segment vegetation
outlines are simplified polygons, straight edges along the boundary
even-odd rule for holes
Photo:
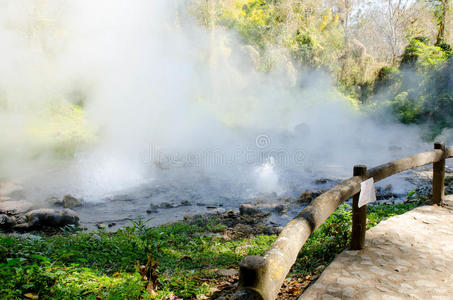
[[[89,233],[77,232],[72,229],[53,236],[39,235],[19,236],[0,234],[0,298],[10,299],[14,298],[67,299],[125,299],[151,298],[165,299],[175,296],[190,299],[202,295],[209,296],[218,291],[222,278],[216,271],[220,269],[237,268],[241,259],[247,255],[262,255],[275,239],[276,235],[240,235],[233,237],[226,237],[227,226],[217,224],[215,217],[200,224],[178,223],[150,228],[146,226],[146,220],[139,218],[129,226],[112,233],[101,230]],[[328,264],[336,255],[348,246],[351,223],[350,207],[343,204],[310,238],[305,245],[289,277],[301,277],[318,273],[319,266]],[[418,204],[381,205],[369,208],[369,227],[374,226],[381,220],[414,208]]]
[[[426,128],[425,138],[433,140],[444,128],[452,128],[453,92],[449,87],[451,70],[451,37],[448,30],[451,23],[451,1],[442,0],[398,1],[370,1],[350,0],[346,1],[244,0],[229,1],[207,0],[191,0],[190,5],[199,22],[212,30],[218,27],[228,28],[238,33],[244,44],[253,47],[257,53],[254,58],[258,70],[267,71],[284,59],[299,66],[306,66],[328,70],[336,80],[339,88],[348,99],[352,98],[363,103],[362,109],[391,112],[396,119],[406,124],[419,124]],[[275,55],[276,49],[279,55]]]
[[[443,128],[451,128],[453,124],[452,114],[453,110],[453,94],[450,86],[452,65],[451,48],[430,45],[426,39],[420,38],[411,40],[402,57],[400,68],[383,68],[374,84],[373,95],[367,100],[371,103],[377,104],[379,108],[388,108],[398,120],[406,124],[421,124],[427,128],[427,138],[431,139],[440,134]]]

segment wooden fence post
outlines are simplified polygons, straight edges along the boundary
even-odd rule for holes
[[[432,199],[433,203],[439,205],[443,204],[444,198],[444,190],[445,168],[445,142],[435,142],[434,145],[434,149],[442,150],[443,154],[442,158],[437,162],[433,163],[433,173],[432,194]]]
[[[360,192],[353,196],[352,219],[352,231],[351,244],[350,246],[351,250],[359,250],[363,249],[365,244],[366,223],[367,217],[366,219],[367,206],[365,205],[359,208],[358,205],[359,200]],[[363,165],[356,165],[353,169],[353,176],[365,176],[367,172],[367,167]]]

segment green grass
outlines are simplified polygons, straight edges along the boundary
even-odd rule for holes
[[[148,228],[144,219],[136,219],[130,226],[111,234],[102,230],[90,233],[76,232],[65,232],[51,236],[33,236],[29,238],[0,235],[0,299],[15,299],[25,296],[37,296],[41,299],[128,299],[149,298],[166,299],[172,295],[186,299],[195,298],[199,295],[211,296],[220,279],[214,270],[221,269],[237,268],[241,259],[247,255],[263,255],[275,239],[276,235],[259,235],[242,238],[228,238],[222,235],[226,229],[225,225],[218,224],[214,218],[203,225],[193,225],[181,223]],[[300,253],[299,258],[292,270],[291,276],[302,276],[316,273],[319,265],[326,265],[340,252],[348,246],[351,223],[350,207],[343,205],[311,236]],[[369,207],[369,226],[374,226],[380,221],[390,216],[403,213],[418,204],[400,204]],[[205,232],[214,232],[219,234],[208,236]],[[152,289],[146,288],[150,281]]]

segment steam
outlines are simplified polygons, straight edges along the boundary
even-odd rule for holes
[[[261,193],[281,193],[295,191],[314,178],[326,176],[350,176],[352,164],[365,163],[372,166],[423,148],[416,129],[394,124],[384,125],[357,110],[337,93],[328,75],[315,70],[297,69],[283,49],[268,49],[274,56],[274,66],[268,74],[256,70],[256,49],[241,43],[234,33],[219,28],[212,31],[198,25],[186,12],[183,1],[158,0],[154,1],[52,1],[0,0],[0,34],[2,59],[0,63],[0,145],[2,178],[17,177],[35,187],[38,194],[73,193],[94,201],[114,192],[141,184],[166,181],[179,186],[218,192],[245,198]],[[54,106],[69,104],[83,105],[84,112],[78,125],[90,138],[82,137],[73,158],[63,160],[54,155],[55,135],[43,140],[32,132],[38,122],[48,124]],[[265,143],[257,138],[265,136]]]
[[[280,195],[283,191],[279,183],[279,177],[275,169],[275,161],[274,157],[270,156],[265,163],[255,169],[257,177],[257,190],[263,193],[268,194],[275,193]]]

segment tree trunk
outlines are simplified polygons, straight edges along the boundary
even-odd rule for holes
[[[441,0],[440,6],[440,10],[438,18],[438,25],[439,27],[436,42],[436,46],[445,42],[447,33],[446,31],[446,27],[447,17],[449,5],[448,0]]]

